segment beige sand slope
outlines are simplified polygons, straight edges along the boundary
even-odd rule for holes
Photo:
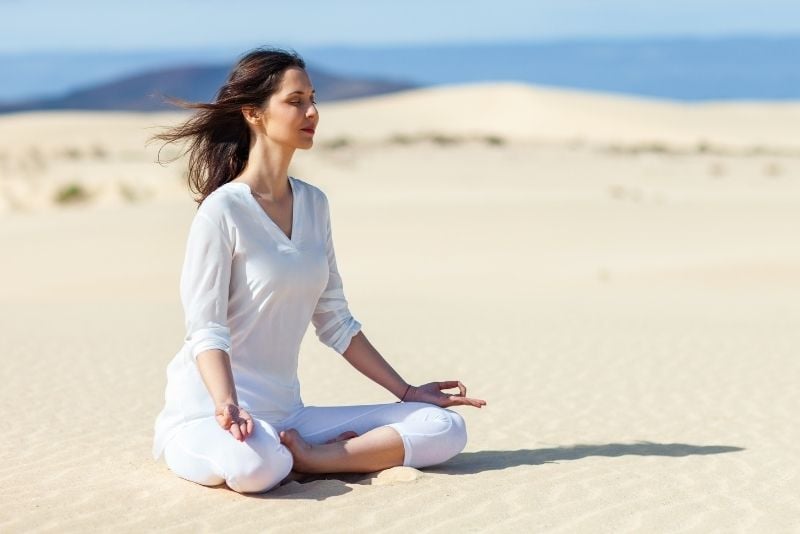
[[[800,307],[800,160],[792,130],[799,109],[794,103],[688,106],[502,85],[438,89],[325,107],[318,147],[297,155],[294,174],[323,188],[331,200],[337,252],[352,310],[375,346],[411,381],[459,378],[490,404],[482,411],[461,409],[471,433],[467,450],[450,462],[416,476],[388,471],[380,477],[343,477],[290,484],[263,496],[243,497],[222,487],[209,489],[179,479],[149,457],[153,420],[162,402],[165,365],[181,343],[183,326],[177,287],[185,237],[194,207],[180,187],[180,168],[152,165],[154,147],[143,149],[144,127],[176,119],[174,115],[86,114],[31,114],[0,118],[0,186],[8,202],[0,218],[2,399],[8,415],[0,450],[0,531],[280,531],[657,532],[794,532],[800,524],[800,431],[795,419],[800,402]],[[308,404],[392,401],[309,334],[304,342],[301,375]],[[97,194],[85,202],[55,204],[44,192],[61,179]]]
[[[322,125],[317,135],[317,147],[337,152],[336,158],[348,160],[352,146],[378,147],[415,145],[425,141],[441,146],[472,140],[489,144],[523,143],[529,146],[563,146],[598,149],[619,153],[693,153],[741,156],[800,156],[800,103],[766,103],[684,104],[553,89],[508,83],[433,88],[321,106]],[[0,212],[41,211],[51,207],[59,197],[67,199],[86,197],[94,204],[116,204],[168,198],[185,198],[181,166],[162,167],[155,164],[161,145],[151,144],[144,148],[147,137],[185,116],[181,113],[140,114],[118,113],[62,112],[54,113],[24,113],[0,117]],[[165,147],[160,154],[165,162],[178,153],[178,147]]]

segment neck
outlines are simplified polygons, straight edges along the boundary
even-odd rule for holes
[[[288,179],[288,169],[295,149],[273,143],[267,139],[260,137],[251,145],[247,164],[238,178],[248,184],[254,192],[258,193],[261,197],[278,201],[285,198],[291,194]]]

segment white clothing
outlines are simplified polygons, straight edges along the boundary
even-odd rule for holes
[[[183,345],[168,365],[164,407],[156,419],[152,455],[157,461],[172,436],[185,425],[214,415],[215,407],[196,365],[197,354],[210,349],[221,349],[229,354],[239,404],[255,418],[275,424],[303,408],[297,373],[299,345],[311,321],[320,341],[342,354],[362,325],[350,314],[335,259],[327,197],[319,188],[289,176],[293,199],[292,237],[287,236],[259,205],[247,184],[231,181],[214,190],[200,205],[190,227],[180,283],[180,293],[185,314],[186,334]]]
[[[457,413],[424,403],[406,402],[390,404],[328,407],[303,407],[287,419],[277,424],[270,424],[261,419],[254,419],[254,432],[242,442],[237,441],[227,430],[223,430],[213,416],[196,420],[180,429],[167,444],[164,453],[166,464],[179,477],[204,485],[215,486],[225,482],[233,491],[249,493],[265,492],[279,484],[289,473],[294,460],[288,449],[280,443],[279,432],[294,427],[305,440],[313,444],[322,444],[346,431],[355,431],[359,436],[379,426],[390,426],[402,436],[404,447],[404,466],[424,467],[444,462],[459,453],[465,446],[467,439],[464,421]]]

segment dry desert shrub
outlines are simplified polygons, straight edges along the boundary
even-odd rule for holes
[[[63,186],[57,190],[54,198],[55,202],[62,205],[67,204],[74,204],[84,202],[90,199],[91,195],[89,193],[81,184],[74,182]]]
[[[346,137],[338,137],[325,142],[322,144],[322,148],[332,150],[334,150],[351,146],[352,143],[350,139]]]

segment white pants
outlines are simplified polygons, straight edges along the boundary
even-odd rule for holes
[[[455,412],[425,403],[403,402],[389,404],[325,407],[306,406],[277,424],[271,424],[254,416],[254,432],[243,442],[237,441],[227,430],[223,430],[213,416],[190,422],[173,436],[167,444],[164,453],[166,465],[179,477],[204,485],[213,486],[224,482],[234,491],[248,493],[264,492],[274,487],[290,473],[293,461],[290,451],[280,443],[279,432],[291,428],[295,428],[305,440],[312,444],[320,444],[349,430],[361,435],[380,426],[389,426],[399,433],[404,445],[404,466],[423,467],[444,462],[462,451],[467,441],[466,429],[462,417]]]

